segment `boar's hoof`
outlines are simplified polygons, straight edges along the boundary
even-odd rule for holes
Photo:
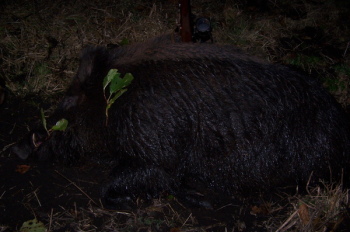
[[[136,208],[136,204],[135,203],[130,196],[118,196],[114,193],[110,191],[106,191],[103,196],[102,202],[105,207],[111,209],[116,209],[131,210]]]

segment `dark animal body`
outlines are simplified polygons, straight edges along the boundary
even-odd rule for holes
[[[338,181],[342,173],[347,173],[349,165],[350,137],[349,123],[342,109],[330,95],[316,80],[293,71],[286,67],[266,63],[246,55],[234,47],[204,44],[167,43],[158,38],[144,43],[109,50],[99,47],[86,49],[83,53],[79,70],[60,105],[49,121],[53,123],[64,117],[70,122],[65,132],[55,131],[49,138],[40,130],[33,131],[12,150],[22,158],[34,155],[40,159],[51,159],[69,164],[75,163],[85,156],[111,157],[115,163],[110,182],[104,188],[104,197],[108,205],[127,202],[138,197],[149,198],[155,197],[164,192],[182,195],[185,183],[190,181],[225,194],[239,195],[261,191],[269,191],[281,186],[306,184],[310,177],[315,180],[332,177]],[[106,102],[103,95],[102,82],[110,68],[117,68],[122,74],[130,72],[135,78],[127,91],[111,106],[107,127],[105,113]],[[31,139],[33,135],[42,142],[38,148],[34,148]]]

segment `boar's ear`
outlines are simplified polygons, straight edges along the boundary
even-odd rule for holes
[[[78,81],[82,84],[87,80],[89,76],[91,76],[92,71],[94,63],[94,57],[93,52],[94,54],[94,49],[91,47],[85,48],[81,56],[80,63],[77,75],[75,78]]]
[[[91,92],[95,92],[96,86],[100,85],[102,88],[102,79],[99,79],[99,75],[105,73],[108,66],[109,53],[108,53],[107,49],[100,47],[89,47],[83,50],[81,58],[80,63],[77,74],[74,78],[60,106],[61,108],[66,110],[70,108],[78,105],[84,101],[86,96],[91,95]]]
[[[107,49],[102,47],[87,47],[89,48],[85,48],[83,52],[81,57],[80,64],[77,75],[78,81],[80,82],[81,86],[87,86],[92,85],[98,83],[94,83],[100,78],[98,78],[99,74],[103,73],[107,67],[109,62],[108,63],[109,57],[109,53]]]

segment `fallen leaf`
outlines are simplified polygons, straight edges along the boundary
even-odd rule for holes
[[[17,165],[16,170],[15,171],[21,174],[23,174],[27,172],[30,168],[30,166],[28,165]]]
[[[46,230],[46,229],[43,223],[39,221],[35,218],[35,219],[24,222],[21,228],[20,227],[20,232],[45,232]]]
[[[298,212],[299,218],[300,218],[303,225],[307,225],[308,224],[310,220],[308,208],[306,204],[301,204],[299,207]]]
[[[270,211],[269,208],[270,210],[270,205],[268,204],[263,204],[259,206],[257,206],[255,205],[251,207],[251,211],[250,214],[253,215],[268,215]]]

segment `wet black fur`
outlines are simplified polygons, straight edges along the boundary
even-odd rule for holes
[[[87,155],[99,156],[103,154],[113,158],[116,163],[110,183],[104,187],[104,196],[107,204],[122,204],[133,200],[137,197],[152,198],[164,192],[181,195],[182,186],[190,179],[215,191],[239,195],[261,191],[269,191],[279,186],[294,185],[305,185],[311,174],[314,180],[321,178],[329,179],[330,174],[338,181],[343,170],[347,173],[349,165],[349,125],[345,113],[327,91],[315,80],[284,67],[263,62],[244,54],[234,47],[200,44],[165,43],[154,40],[150,42],[109,50],[99,47],[86,49],[83,53],[79,70],[57,111],[52,117],[51,124],[62,117],[68,118],[69,126],[65,132],[56,132],[33,153],[41,159],[54,159],[70,164]],[[105,126],[105,102],[102,89],[102,80],[110,68],[116,68],[122,73],[131,72],[135,78],[125,94],[117,100],[109,111],[108,127]],[[16,148],[24,158],[34,152],[27,146]]]

